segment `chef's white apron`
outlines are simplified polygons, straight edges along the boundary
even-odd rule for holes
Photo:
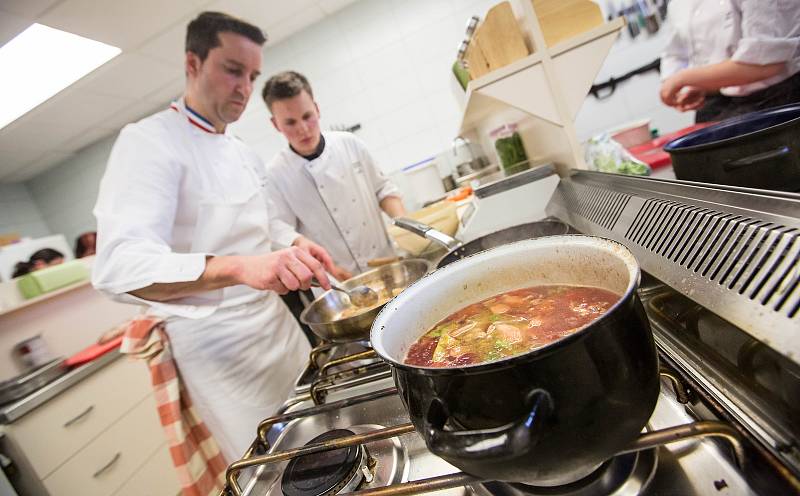
[[[166,328],[181,377],[199,414],[213,435],[228,463],[240,458],[255,438],[258,423],[275,412],[287,398],[298,375],[307,361],[310,347],[296,321],[275,292],[265,292],[246,303],[232,306],[221,306],[211,315],[202,319],[168,318]],[[253,176],[253,188],[248,190],[225,192],[219,182],[201,202],[198,210],[196,234],[191,247],[191,252],[212,253],[219,255],[267,253],[271,250],[268,213],[262,193],[264,180],[249,165],[244,165]],[[245,293],[252,291],[242,286],[226,289],[226,297],[240,289]]]

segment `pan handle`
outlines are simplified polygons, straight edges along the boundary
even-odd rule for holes
[[[434,398],[424,419],[424,436],[430,451],[439,456],[466,459],[500,459],[525,454],[535,445],[553,411],[553,401],[549,393],[541,389],[535,389],[528,394],[526,403],[528,412],[519,419],[496,428],[472,430],[444,431],[444,425],[449,416],[443,403],[438,398]]]
[[[435,229],[431,226],[409,218],[402,217],[393,219],[394,225],[400,228],[418,235],[432,241],[445,247],[451,251],[461,246],[462,242],[442,232]]]
[[[729,171],[757,164],[764,161],[781,157],[789,154],[791,150],[789,146],[782,146],[776,149],[729,161],[724,164],[722,168],[726,171]]]

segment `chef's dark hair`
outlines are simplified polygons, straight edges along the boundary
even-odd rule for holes
[[[46,263],[49,263],[59,258],[64,258],[63,254],[57,250],[49,248],[43,248],[33,253],[27,262],[19,262],[15,265],[15,269],[12,275],[12,278],[20,277],[27,274],[33,270],[36,261],[42,261]]]
[[[305,91],[313,98],[313,93],[309,83],[306,77],[299,73],[294,71],[284,71],[273,76],[266,82],[262,92],[262,97],[270,110],[274,101],[291,98]]]
[[[205,60],[210,50],[221,45],[218,34],[225,32],[232,32],[246,37],[259,45],[263,45],[266,41],[266,37],[259,28],[242,20],[224,13],[207,11],[202,13],[188,24],[187,29],[185,51],[195,53],[201,60]]]

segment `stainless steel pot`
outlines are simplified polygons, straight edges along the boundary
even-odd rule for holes
[[[373,321],[384,305],[380,305],[365,312],[346,318],[338,318],[342,311],[353,307],[347,297],[338,291],[328,290],[303,310],[300,316],[300,321],[309,326],[315,334],[324,340],[332,342],[341,342],[367,338]],[[424,275],[430,268],[429,262],[421,259],[406,259],[370,270],[341,283],[341,287],[346,290],[362,285],[368,286],[380,294],[383,290],[392,291],[398,289],[403,289]]]

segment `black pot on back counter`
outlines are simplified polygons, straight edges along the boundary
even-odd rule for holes
[[[753,188],[789,191],[800,191],[800,103],[797,103],[742,115],[699,130],[672,141],[663,148],[670,153],[675,174],[678,179]]]
[[[490,480],[512,481],[541,486],[553,486],[580,480],[623,449],[630,446],[652,414],[659,389],[656,351],[649,324],[636,291],[639,284],[639,267],[633,255],[621,244],[596,237],[560,235],[511,243],[471,255],[428,274],[390,301],[376,318],[371,331],[372,348],[392,366],[396,385],[413,424],[431,451],[463,471]],[[544,347],[496,361],[446,368],[416,366],[402,363],[411,344],[443,318],[465,306],[508,290],[548,284],[582,285],[603,288],[622,296],[617,303],[598,319],[570,335]]]

